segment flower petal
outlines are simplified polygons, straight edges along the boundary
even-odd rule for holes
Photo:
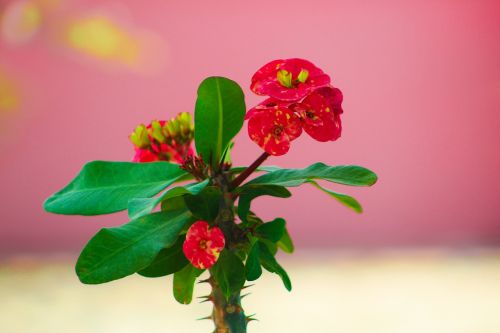
[[[330,77],[312,63],[306,60],[297,58],[282,60],[274,60],[265,65],[261,68],[253,75],[251,83],[251,90],[258,95],[267,95],[278,100],[294,102],[303,98],[309,93],[316,88],[328,85],[330,82]],[[279,77],[278,73],[284,73],[291,76],[291,85],[280,83]],[[307,75],[303,75],[306,71]]]
[[[299,136],[302,130],[300,121],[296,115],[290,109],[278,106],[253,112],[248,123],[248,131],[250,138],[268,153],[275,156],[279,156],[287,153],[290,147],[290,142]]]
[[[158,156],[154,153],[146,149],[144,149],[136,148],[136,152],[134,156],[132,161],[135,162],[152,162],[157,161],[159,160]]]
[[[341,123],[340,114],[343,112],[341,107],[342,97],[340,90],[329,87],[318,89],[309,95],[300,103],[290,106],[293,110],[300,114],[302,121],[302,125],[305,131],[313,138],[321,142],[337,140],[341,135]]]
[[[217,227],[209,228],[209,224],[204,221],[197,221],[189,228],[186,235],[186,239],[183,245],[183,251],[186,257],[191,263],[194,266],[200,269],[206,269],[212,267],[216,262],[225,245],[225,239],[221,230]]]

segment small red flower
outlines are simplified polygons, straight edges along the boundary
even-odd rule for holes
[[[341,105],[343,97],[339,89],[331,87],[324,87],[316,90],[305,98],[301,103],[294,104],[289,107],[299,114],[304,130],[313,138],[321,142],[337,140],[341,135],[341,122],[340,115],[343,111]]]
[[[134,131],[129,137],[135,147],[136,153],[133,159],[134,162],[169,161],[181,164],[188,158],[194,155],[191,145],[194,135],[194,130],[191,119],[191,115],[185,112],[180,114],[168,121],[161,120],[152,122],[147,126],[142,124],[136,127]]]
[[[186,235],[186,239],[183,245],[183,251],[186,257],[191,263],[194,266],[200,269],[207,269],[213,266],[216,262],[225,245],[225,240],[222,231],[217,227],[213,227],[209,230],[209,224],[204,221],[197,221],[189,228]]]
[[[136,152],[133,158],[133,162],[150,162],[159,161],[159,158],[157,154],[152,152],[147,149],[136,148],[135,150]]]
[[[160,144],[152,143],[151,146],[152,152],[158,156],[159,156],[158,160],[164,160],[181,164],[185,161],[186,158],[193,155],[193,151],[191,147],[184,147],[180,146],[173,142],[172,145],[164,144],[165,143]],[[178,152],[183,148],[186,152],[182,154]]]
[[[248,111],[245,115],[245,120],[247,120],[251,118],[254,113],[268,109],[283,108],[288,108],[289,105],[293,103],[289,102],[285,102],[272,98],[268,98],[256,106],[248,110]]]
[[[326,86],[330,83],[330,77],[310,62],[303,59],[294,58],[283,60],[274,60],[260,68],[252,77],[251,90],[258,95],[266,95],[279,100],[292,102],[300,100],[316,88]]]
[[[250,138],[262,148],[270,155],[278,156],[287,153],[290,147],[290,142],[300,136],[302,130],[300,121],[293,111],[282,104],[265,102],[249,112],[248,131]]]

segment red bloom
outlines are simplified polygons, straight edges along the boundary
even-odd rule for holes
[[[283,60],[274,60],[260,68],[252,77],[251,90],[258,95],[267,95],[278,100],[291,102],[298,101],[315,89],[319,87],[327,86],[330,82],[330,77],[310,62],[303,59],[294,58]]]
[[[249,112],[248,131],[250,138],[268,153],[277,156],[287,153],[290,147],[290,142],[300,136],[302,130],[299,118],[289,109],[285,105],[267,101]]]
[[[153,154],[157,154],[159,156],[158,160],[164,160],[173,162],[181,164],[185,161],[186,158],[191,156],[194,154],[191,147],[185,147],[178,145],[174,142],[170,145],[164,143],[160,144],[152,143],[151,147]]]
[[[225,240],[222,231],[217,227],[213,227],[209,230],[209,224],[204,221],[197,221],[189,228],[186,237],[186,239],[183,245],[183,251],[186,257],[191,263],[194,266],[200,269],[207,269],[213,266],[216,262],[225,245]]]
[[[302,126],[307,133],[316,140],[323,142],[337,140],[341,135],[341,122],[340,115],[343,111],[341,105],[343,97],[339,89],[331,87],[324,87],[316,90],[308,96],[300,103],[291,105],[290,108],[299,114],[302,122]]]
[[[194,130],[189,113],[182,113],[168,121],[154,121],[146,126],[142,124],[138,126],[130,136],[130,139],[135,147],[136,153],[133,160],[135,162],[168,161],[182,164],[185,160],[193,155],[193,150],[191,145],[194,135]]]
[[[146,149],[137,148],[135,149],[136,153],[133,158],[133,162],[151,162],[158,161],[159,159],[158,155]]]
[[[282,108],[280,107],[287,108],[292,103],[290,102],[285,102],[272,98],[268,98],[256,106],[248,110],[248,111],[245,116],[246,120],[250,119],[253,115],[254,113],[268,109]]]

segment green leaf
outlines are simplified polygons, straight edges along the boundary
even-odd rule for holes
[[[212,274],[227,299],[230,295],[238,291],[243,287],[245,280],[245,268],[241,260],[233,253],[230,250],[224,249],[221,253],[216,263],[212,269]]]
[[[283,235],[279,241],[277,242],[277,246],[286,253],[293,253],[294,251],[294,245],[289,233],[286,227]]]
[[[282,170],[282,168],[277,166],[261,166],[257,168],[256,169],[254,172],[262,172],[262,171],[266,172],[270,172],[280,170]],[[230,170],[230,172],[234,174],[238,174],[242,172],[249,167],[243,166],[238,166],[236,167],[232,167]]]
[[[191,303],[194,289],[194,285],[196,278],[202,274],[204,270],[198,269],[190,264],[189,264],[179,271],[174,273],[173,284],[173,291],[174,297],[179,303],[183,304],[187,304]]]
[[[376,174],[369,170],[360,166],[349,165],[345,166],[329,166],[322,163],[316,163],[304,169],[284,169],[273,171],[255,178],[243,186],[244,187],[251,185],[260,184],[279,185],[289,187],[298,186],[313,179],[321,179],[340,184],[355,186],[372,186],[377,180]]]
[[[191,195],[185,196],[185,202],[187,206],[191,212],[196,218],[207,221],[213,221],[217,216],[219,211],[219,207],[222,194],[221,190],[217,187],[213,186],[209,186],[204,189],[199,194],[195,195]]]
[[[99,284],[119,279],[137,272],[147,267],[163,248],[173,245],[178,236],[179,232],[192,216],[187,210],[154,213],[132,221],[119,227],[101,229],[88,243],[81,253],[76,265],[76,272],[82,283],[89,284]]]
[[[180,177],[186,174],[178,165],[166,162],[143,163],[121,162],[94,161],[85,165],[76,178],[67,186],[47,199],[44,204],[45,210],[53,213],[71,215],[95,215],[111,213],[126,209],[129,199],[136,197],[149,197],[154,195],[170,185]]]
[[[208,184],[208,180],[198,183],[192,183],[185,186],[180,186],[172,188],[166,190],[157,197],[147,198],[133,198],[129,200],[128,205],[128,214],[130,219],[135,219],[145,215],[151,213],[154,209],[160,202],[165,201],[172,198],[189,194],[197,194],[203,190]]]
[[[271,252],[273,256],[278,252],[278,248],[277,243],[276,243],[264,238],[260,238],[259,241],[261,243],[266,245],[269,251],[270,252]]]
[[[259,256],[260,258],[259,249],[259,244],[256,242],[252,247],[247,258],[245,266],[246,279],[249,281],[253,281],[258,279],[261,276],[262,272],[260,261]]]
[[[221,159],[223,153],[229,143],[240,130],[243,124],[246,110],[243,91],[237,83],[229,79],[222,77],[209,77],[202,82],[198,89],[198,96],[195,108],[195,142],[198,155],[202,156],[206,163],[216,167]]]
[[[178,196],[162,201],[161,206],[161,211],[166,212],[175,210],[180,209],[184,209],[188,210],[187,205],[186,207],[185,201],[183,196]]]
[[[314,181],[309,181],[310,184],[324,192],[332,197],[344,205],[358,213],[362,213],[362,207],[358,201],[354,198],[348,195],[335,192],[328,189],[324,188]]]
[[[230,142],[227,146],[223,154],[223,159],[221,160],[225,163],[230,164],[232,163],[231,152],[234,147],[235,143],[234,142]]]
[[[291,196],[291,193],[283,186],[263,184],[263,185],[256,184],[254,185],[246,185],[240,188],[239,192],[240,196],[238,203],[238,215],[243,222],[246,222],[249,211],[250,211],[251,201],[257,197],[261,196],[266,195],[283,198],[287,198]]]
[[[260,261],[263,267],[270,272],[275,273],[280,276],[286,289],[289,291],[292,289],[291,282],[285,270],[278,263],[273,255],[265,244],[259,241],[258,243],[259,245]]]
[[[256,232],[256,236],[264,238],[276,243],[282,238],[285,232],[285,225],[286,223],[284,219],[280,218],[276,218],[276,219],[270,222],[265,223],[258,226],[255,231]]]
[[[173,246],[166,248],[162,249],[159,253],[155,258],[151,264],[144,269],[137,273],[143,276],[152,278],[165,276],[176,272],[180,270],[184,267],[189,263],[184,254],[182,248],[185,240],[185,236],[181,235],[177,240]]]

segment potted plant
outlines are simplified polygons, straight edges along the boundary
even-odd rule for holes
[[[331,166],[317,162],[299,170],[260,165],[269,157],[286,154],[292,142],[304,133],[321,142],[335,141],[341,136],[342,92],[331,85],[330,77],[312,63],[302,59],[273,60],[258,70],[251,79],[251,91],[267,98],[247,112],[243,91],[236,82],[222,77],[209,77],[199,85],[193,124],[189,113],[182,113],[168,121],[156,121],[136,127],[130,137],[136,151],[133,162],[94,161],[87,164],[69,184],[46,200],[44,207],[47,212],[70,215],[101,215],[127,210],[131,221],[121,226],[101,229],[86,245],[76,263],[76,272],[82,283],[97,284],[113,281],[136,273],[146,277],[159,277],[173,274],[173,295],[178,302],[187,304],[191,302],[196,279],[211,284],[212,292],[203,298],[213,303],[212,313],[208,318],[215,323],[215,333],[246,333],[248,321],[253,320],[245,314],[241,302],[241,292],[247,281],[257,281],[264,269],[279,276],[287,290],[292,290],[291,279],[275,257],[278,251],[293,252],[294,247],[284,219],[279,217],[271,221],[263,221],[251,208],[252,200],[261,196],[290,197],[289,187],[310,184],[358,213],[362,206],[352,197],[324,188],[316,180],[355,186],[372,186],[378,178],[371,170],[355,165]],[[249,137],[265,151],[248,167],[232,166],[230,155],[234,139],[247,119]],[[249,181],[254,172],[259,174]]]

